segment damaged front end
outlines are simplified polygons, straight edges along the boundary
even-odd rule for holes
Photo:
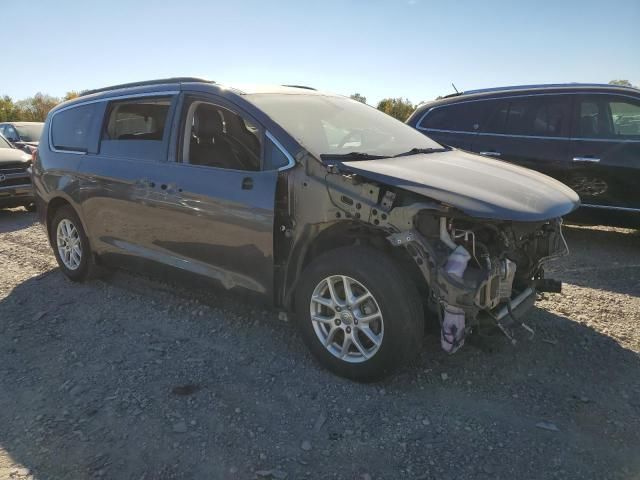
[[[334,205],[348,217],[369,223],[385,231],[387,239],[393,247],[405,249],[420,271],[429,288],[428,306],[440,319],[442,348],[452,354],[464,344],[465,336],[474,328],[487,324],[497,326],[513,343],[516,328],[522,328],[533,335],[533,331],[523,320],[523,316],[534,304],[537,292],[546,291],[560,292],[560,283],[544,278],[544,262],[569,252],[562,231],[562,219],[558,218],[528,222],[499,219],[481,219],[472,217],[453,206],[419,196],[396,187],[370,181],[358,175],[339,172],[335,168],[326,178],[329,194]]]

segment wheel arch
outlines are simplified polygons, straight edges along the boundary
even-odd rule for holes
[[[51,228],[51,223],[53,220],[57,211],[64,207],[70,207],[78,217],[86,234],[87,232],[85,223],[77,208],[73,204],[71,200],[63,196],[54,196],[47,204],[45,216],[46,214],[46,226],[47,235],[52,246],[54,246]]]
[[[427,298],[429,288],[423,276],[415,262],[404,248],[393,247],[386,238],[388,234],[382,229],[360,221],[345,220],[319,226],[314,226],[313,233],[298,241],[298,248],[294,248],[289,259],[285,284],[283,294],[283,307],[293,311],[295,292],[305,268],[317,257],[329,251],[343,247],[360,245],[370,247],[392,258],[410,277],[417,287],[423,298]]]

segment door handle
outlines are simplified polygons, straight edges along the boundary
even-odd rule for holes
[[[480,155],[494,157],[500,157],[501,155],[501,153],[496,151],[483,151],[478,153],[480,153]]]
[[[583,162],[598,163],[600,162],[600,158],[597,158],[588,156],[586,157],[573,157],[573,162]]]
[[[245,177],[242,181],[242,189],[245,190],[251,190],[253,187],[253,179],[250,177]]]

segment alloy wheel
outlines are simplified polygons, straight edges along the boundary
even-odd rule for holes
[[[56,234],[58,253],[63,264],[70,270],[75,270],[79,268],[82,258],[82,245],[79,232],[75,225],[69,219],[63,219],[58,224]]]
[[[367,361],[377,353],[383,341],[384,329],[383,315],[376,300],[370,291],[358,281],[348,276],[340,275],[332,275],[319,282],[313,291],[310,303],[310,316],[314,330],[320,342],[334,356],[346,362],[353,363],[359,363]]]

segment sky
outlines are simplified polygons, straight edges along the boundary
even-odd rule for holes
[[[8,95],[16,100],[41,92],[60,97],[70,90],[89,89],[126,82],[177,76],[198,76],[228,85],[254,83],[307,85],[345,95],[359,92],[371,105],[386,97],[405,97],[416,103],[454,92],[452,82],[460,91],[506,85],[577,82],[606,83],[613,79],[626,79],[640,86],[640,0],[527,1],[337,0],[310,1],[268,0],[113,0],[94,2],[87,0],[31,0],[27,2],[2,0],[3,25],[0,36],[5,42],[5,56],[0,72],[0,95]]]

